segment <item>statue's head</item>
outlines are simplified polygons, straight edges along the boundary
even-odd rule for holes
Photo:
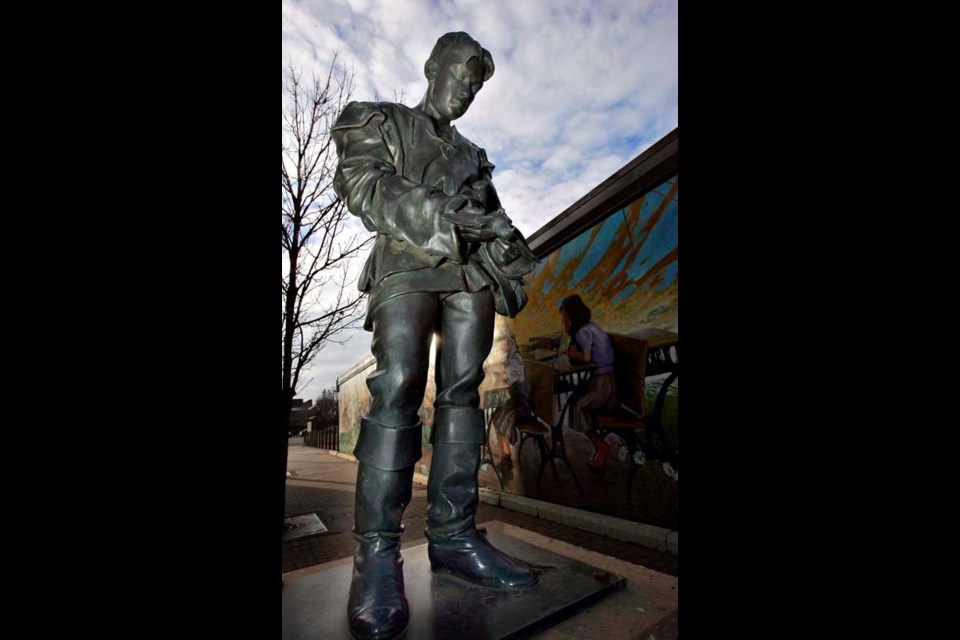
[[[452,32],[444,35],[439,38],[425,64],[424,71],[429,83],[427,97],[433,109],[441,120],[448,121],[461,117],[468,109],[477,93],[483,85],[494,73],[494,64],[490,52],[482,48],[478,42],[464,32]]]

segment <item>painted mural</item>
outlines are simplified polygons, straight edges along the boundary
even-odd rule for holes
[[[371,397],[366,384],[367,377],[375,371],[376,359],[371,355],[356,365],[338,379],[339,419],[339,452],[352,455],[358,439],[361,420],[370,407]]]
[[[557,308],[565,296],[575,293],[581,296],[593,313],[593,320],[607,331],[628,334],[644,328],[656,328],[678,332],[677,294],[678,286],[678,177],[674,177],[542,259],[538,269],[527,278],[529,301],[527,308],[511,323],[521,344],[534,336],[548,334],[561,330]]]
[[[526,279],[529,302],[523,312],[508,323],[525,358],[535,357],[533,350],[543,345],[548,337],[560,343],[561,354],[569,339],[563,335],[559,308],[562,298],[578,293],[590,309],[592,320],[607,332],[630,336],[669,335],[678,340],[678,176],[673,177],[542,258],[539,267]],[[558,471],[545,470],[538,489],[533,482],[511,483],[511,489],[525,495],[678,530],[677,498],[678,470],[663,461],[639,454],[620,438],[609,434],[605,440],[612,450],[603,475],[598,476],[586,465],[595,450],[584,434],[571,430],[566,419],[561,430],[567,455],[584,492],[583,498],[565,466],[555,462]],[[666,441],[671,451],[678,454],[678,378],[668,386],[661,417]],[[645,378],[646,409],[652,411],[667,374]],[[537,465],[539,456],[525,448],[519,461],[513,461],[513,466]],[[498,488],[499,480],[491,474],[480,474],[485,487]],[[671,347],[671,358],[678,361],[678,345]],[[491,438],[496,439],[500,430],[492,430]]]
[[[516,368],[507,366],[514,351],[529,360],[536,337],[557,336],[563,331],[558,309],[563,297],[578,293],[592,312],[592,320],[607,332],[632,335],[656,329],[678,335],[678,179],[677,175],[542,258],[539,267],[526,278],[529,303],[513,321],[497,315],[493,348],[484,366],[485,378],[479,390],[492,425],[479,478],[482,486],[678,530],[677,501],[678,471],[659,460],[638,458],[625,442],[612,435],[606,439],[612,451],[603,474],[594,473],[587,465],[593,449],[585,435],[561,426],[570,469],[558,462],[542,468],[539,448],[528,441],[520,451],[518,433],[489,407],[511,401],[509,389],[516,378]],[[360,419],[371,403],[365,379],[376,369],[372,356],[340,378],[340,449],[351,454],[359,433]],[[421,417],[424,423],[423,456],[417,464],[417,471],[428,475],[432,452],[429,442],[435,393],[433,349]],[[662,413],[664,432],[672,450],[678,453],[678,381],[672,381]],[[646,378],[646,407],[652,407],[666,375]]]

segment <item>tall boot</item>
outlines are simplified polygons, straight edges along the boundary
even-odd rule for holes
[[[348,602],[348,627],[357,640],[392,640],[403,633],[409,623],[409,609],[405,594],[399,539],[403,530],[400,520],[412,494],[413,465],[420,456],[420,423],[404,429],[392,429],[363,418],[360,438],[354,452],[359,461],[356,491],[354,537],[358,543],[354,558],[354,567]]]
[[[496,549],[475,528],[475,516],[479,499],[477,479],[480,461],[480,446],[484,435],[483,412],[477,409],[441,407],[437,409],[434,428],[431,435],[433,454],[428,483],[428,514],[426,536],[428,540],[428,554],[434,573],[447,573],[489,588],[507,590],[520,589],[537,584],[537,575],[526,566]]]

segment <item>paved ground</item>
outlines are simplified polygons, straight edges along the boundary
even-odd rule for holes
[[[327,527],[328,533],[290,541],[283,544],[282,571],[287,572],[352,556],[355,544],[350,532],[353,521],[354,491],[357,469],[356,463],[329,454],[325,451],[303,446],[301,437],[290,439],[288,470],[292,475],[287,479],[286,514],[290,516],[316,512]],[[512,511],[481,502],[478,509],[477,523],[498,520],[593,551],[674,576],[678,576],[678,557],[655,551],[638,545],[609,538],[563,525],[522,513]],[[406,528],[401,544],[408,547],[426,542],[424,534],[426,511],[426,487],[414,483],[412,500],[404,515],[403,522]]]

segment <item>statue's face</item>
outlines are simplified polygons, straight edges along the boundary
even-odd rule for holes
[[[447,56],[445,61],[441,64],[431,86],[430,97],[432,105],[441,119],[447,122],[454,120],[464,115],[482,86],[485,71],[483,61],[477,57],[472,57],[466,61],[461,61],[459,56]]]

